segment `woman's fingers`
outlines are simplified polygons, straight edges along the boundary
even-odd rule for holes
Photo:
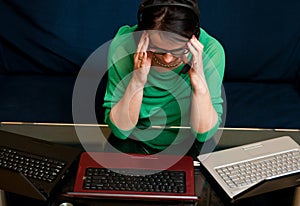
[[[135,64],[137,68],[142,68],[150,65],[148,65],[147,57],[148,59],[147,51],[149,44],[149,38],[148,33],[144,32],[143,33],[141,37],[140,41],[137,47],[136,53],[134,58]]]
[[[139,68],[143,65],[144,62],[146,62],[147,56],[147,49],[149,44],[149,40],[148,35],[146,32],[143,32],[142,36],[141,36],[139,44],[138,44],[136,52],[134,58],[135,63],[137,64]]]
[[[145,60],[146,56],[145,58],[146,54],[146,52],[139,52],[138,55],[138,61],[137,59],[138,63],[138,68],[143,68],[145,62],[147,62]]]
[[[202,68],[202,58],[203,48],[204,48],[202,44],[193,36],[189,42],[187,44],[191,53],[192,53],[193,59],[192,63],[192,67],[194,70],[198,70]]]
[[[192,45],[195,49],[197,53],[202,53],[203,51],[204,46],[203,48],[203,46],[195,36],[193,36],[190,41]]]

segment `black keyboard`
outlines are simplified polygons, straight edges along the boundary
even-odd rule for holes
[[[184,171],[159,171],[151,173],[152,174],[143,175],[142,170],[122,169],[118,169],[96,168],[87,168],[85,172],[85,177],[83,187],[84,190],[99,190],[122,191],[147,192],[170,193],[181,193],[181,194],[186,192],[186,177]]]
[[[44,181],[49,183],[54,181],[58,175],[63,169],[65,166],[65,162],[60,161],[24,152],[19,151],[12,149],[4,147],[0,147],[0,167],[20,172],[25,176],[31,178]]]

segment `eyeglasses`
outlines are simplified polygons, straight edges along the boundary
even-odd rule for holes
[[[164,55],[168,53],[174,56],[179,57],[183,56],[184,55],[189,53],[189,49],[187,48],[183,48],[185,47],[181,48],[172,50],[167,50],[160,48],[152,46],[149,46],[148,50],[155,54],[162,55]]]

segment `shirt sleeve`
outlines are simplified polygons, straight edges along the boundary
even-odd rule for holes
[[[105,108],[105,117],[104,121],[108,124],[111,129],[112,133],[117,137],[121,139],[125,139],[131,134],[133,130],[123,130],[116,126],[112,121],[110,117],[110,113],[111,109],[122,97],[124,93],[131,78],[131,74],[133,70],[133,55],[135,51],[135,44],[130,31],[135,29],[134,27],[124,26],[119,29],[109,48],[108,59],[108,79],[104,101],[103,107]]]

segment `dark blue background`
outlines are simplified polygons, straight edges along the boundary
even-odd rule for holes
[[[138,7],[140,1],[134,0],[100,1],[72,0],[42,0],[0,0],[0,121],[59,122],[72,122],[72,92],[77,73],[85,61],[93,51],[104,43],[112,39],[118,28],[125,24],[132,25],[136,24],[136,15]],[[300,128],[300,98],[299,93],[300,71],[300,15],[298,11],[300,4],[300,0],[275,1],[259,0],[246,1],[234,0],[216,0],[208,1],[200,0],[201,26],[208,32],[219,40],[224,47],[226,55],[226,66],[224,82],[227,104],[227,118],[224,126],[231,127],[288,128]],[[103,93],[102,86],[98,93]]]

